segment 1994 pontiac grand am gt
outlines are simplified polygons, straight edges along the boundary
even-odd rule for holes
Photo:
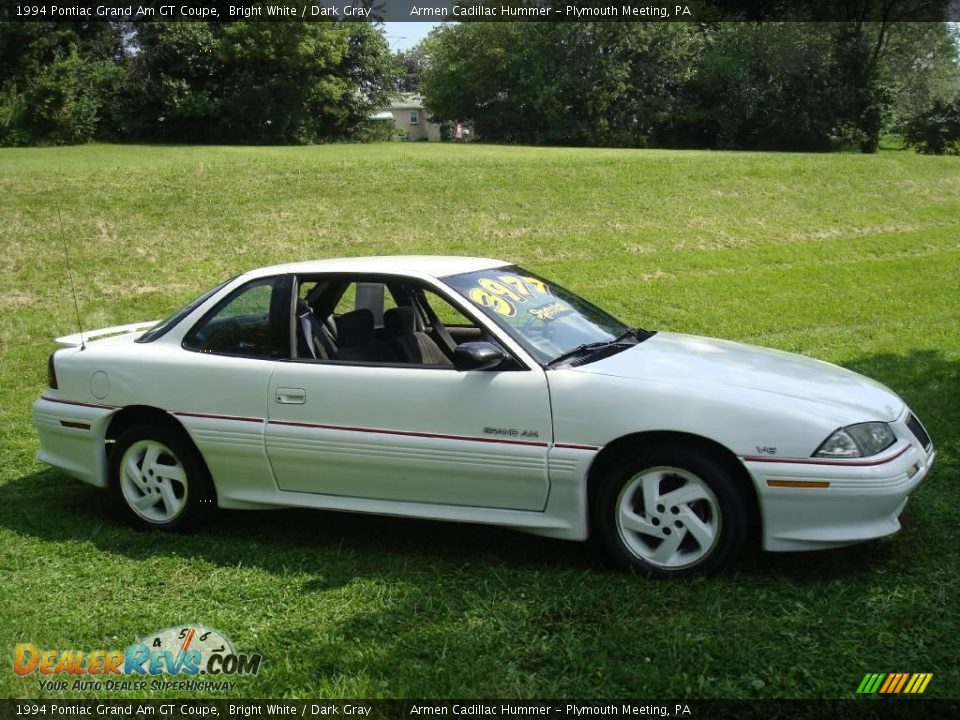
[[[453,257],[371,257],[290,264],[256,269],[222,283],[161,322],[136,324],[69,336],[49,359],[49,388],[33,406],[43,460],[86,482],[107,488],[132,521],[153,528],[179,530],[196,526],[212,508],[306,507],[495,524],[558,538],[584,540],[593,533],[621,565],[649,576],[674,577],[714,570],[736,555],[751,528],[759,528],[763,549],[780,552],[841,546],[895,533],[909,494],[928,473],[935,456],[926,430],[898,396],[877,382],[838,367],[801,356],[719,340],[631,328],[571,292],[515,265],[496,260]]]

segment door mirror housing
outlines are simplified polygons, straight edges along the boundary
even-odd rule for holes
[[[477,370],[487,370],[495,368],[503,363],[506,357],[503,351],[489,342],[479,341],[475,342],[466,342],[458,345],[454,351],[452,361],[457,371]]]

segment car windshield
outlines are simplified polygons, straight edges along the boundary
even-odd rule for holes
[[[234,276],[224,281],[188,303],[171,315],[154,326],[137,338],[135,342],[141,343],[145,343],[153,341],[161,337],[199,306],[232,281],[239,276]]]
[[[541,363],[556,362],[580,350],[588,351],[623,341],[632,343],[639,340],[627,325],[573,293],[517,266],[507,266],[498,268],[449,276],[442,279],[504,329]]]

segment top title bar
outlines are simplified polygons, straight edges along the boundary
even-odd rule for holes
[[[51,1],[7,0],[0,5],[0,20],[15,22],[103,22],[195,21],[224,22],[243,20],[267,21],[370,22],[474,21],[595,22],[652,22],[675,21],[700,22],[740,21],[797,22],[861,21],[874,22],[919,22],[960,21],[960,0],[853,0],[841,3],[834,0],[675,0],[668,2],[637,0],[375,0],[279,0],[275,2],[244,2],[233,0],[149,0],[138,2],[119,0],[59,0]]]

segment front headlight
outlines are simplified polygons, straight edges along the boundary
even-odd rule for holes
[[[896,442],[896,437],[886,422],[866,422],[839,429],[829,436],[814,453],[813,457],[832,458],[845,458],[866,457],[874,455],[884,450]]]

